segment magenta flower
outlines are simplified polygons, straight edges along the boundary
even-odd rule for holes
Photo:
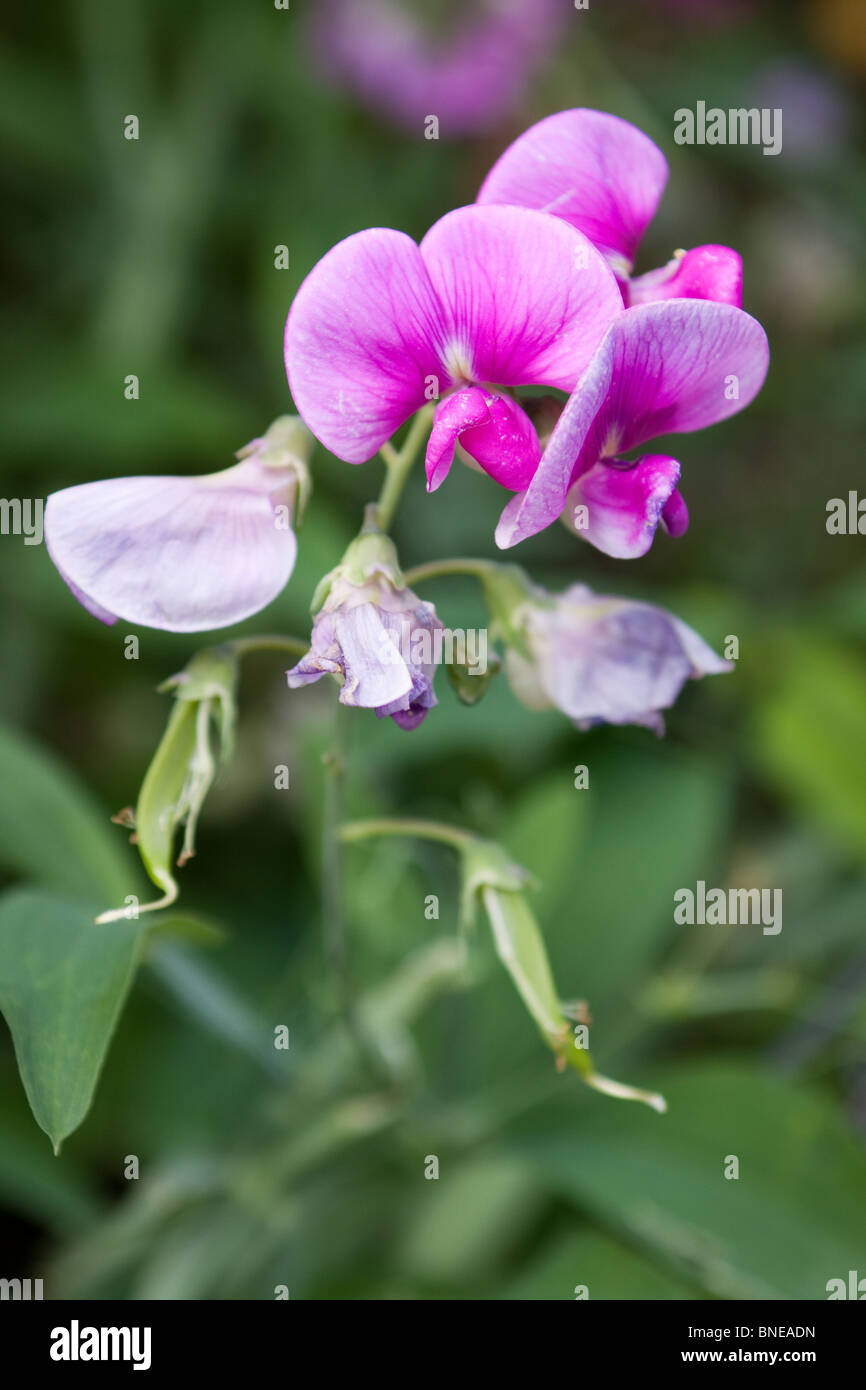
[[[45,538],[50,557],[76,598],[96,617],[110,626],[120,618],[130,623],[175,632],[202,631],[232,625],[260,610],[279,594],[292,573],[297,548],[291,522],[297,495],[307,489],[306,457],[313,441],[297,417],[284,417],[239,453],[240,462],[224,471],[204,476],[116,478],[67,488],[48,497],[45,515]]]
[[[608,260],[617,277],[627,305],[672,298],[704,299],[742,306],[742,271],[740,255],[726,246],[704,245],[685,252],[678,251],[666,266],[633,279],[631,273],[640,241],[658,206],[668,178],[668,164],[660,149],[644,133],[620,117],[588,109],[572,109],[553,114],[526,130],[502,155],[486,177],[477,197],[478,204],[509,204],[548,211],[585,233]]]
[[[492,127],[517,105],[534,70],[551,51],[567,13],[562,0],[462,0],[456,25],[433,29],[407,0],[317,0],[314,32],[320,57],[330,73],[352,88],[370,106],[420,135],[427,117],[436,115],[444,138],[473,135]]]
[[[298,292],[287,321],[285,340],[286,369],[296,406],[309,428],[338,457],[353,464],[368,460],[410,416],[432,399],[438,399],[427,454],[428,487],[435,490],[447,474],[458,441],[489,475],[510,489],[526,489],[538,465],[541,451],[535,431],[520,404],[499,387],[540,384],[571,391],[622,303],[613,273],[583,234],[562,220],[537,211],[511,207],[467,207],[449,213],[433,226],[419,246],[403,233],[385,228],[360,232],[339,243],[312,270]]]
[[[560,516],[577,532],[603,552],[618,558],[635,558],[649,550],[659,521],[674,536],[682,534],[689,524],[686,507],[677,489],[681,464],[667,455],[650,454],[631,462],[621,456],[662,434],[694,431],[729,417],[745,407],[762,387],[768,364],[768,344],[763,328],[746,313],[729,305],[692,300],[673,300],[630,308],[615,319],[552,432],[539,465],[528,487],[508,502],[496,531],[497,544],[505,549],[540,531]]]

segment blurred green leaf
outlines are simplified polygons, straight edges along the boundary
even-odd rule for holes
[[[136,884],[136,871],[128,859],[119,834],[65,768],[19,733],[0,728],[0,780],[5,792],[0,804],[0,860],[6,868],[17,870],[44,885],[82,895],[105,894],[111,901],[124,898]]]
[[[861,858],[866,857],[866,745],[863,734],[866,705],[866,661],[855,652],[803,634],[779,645],[782,656],[779,684],[758,709],[755,724],[755,756],[770,781],[802,814],[826,830]]]
[[[601,1299],[632,1300],[661,1300],[694,1299],[695,1290],[655,1267],[647,1258],[617,1243],[606,1235],[583,1229],[570,1234],[559,1234],[545,1244],[540,1253],[532,1258],[516,1278],[497,1294],[505,1300],[537,1300],[552,1301],[575,1300],[577,1287],[584,1286],[589,1301]]]
[[[102,1063],[135,969],[141,927],[134,921],[95,925],[92,907],[32,889],[20,889],[0,898],[0,1007],[12,1035],[21,1076],[34,1116],[58,1152],[63,1139],[79,1126],[89,1107]]]
[[[866,1198],[866,1178],[861,1149],[828,1102],[804,1089],[756,1072],[755,1067],[692,1063],[652,1073],[670,1103],[664,1119],[618,1105],[594,1106],[590,1123],[577,1124],[564,1105],[555,1128],[542,1134],[538,1116],[518,1149],[531,1157],[552,1188],[636,1246],[651,1251],[673,1270],[719,1298],[824,1299],[826,1282],[863,1263],[862,1214]],[[726,1179],[723,1173],[731,1155],[739,1159],[739,1179]]]

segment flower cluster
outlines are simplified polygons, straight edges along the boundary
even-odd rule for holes
[[[284,361],[298,417],[284,417],[243,451],[236,467],[206,477],[118,479],[66,489],[50,498],[44,523],[50,555],[77,598],[102,621],[124,620],[174,631],[206,630],[234,623],[268,604],[289,578],[295,557],[294,519],[308,488],[307,461],[314,436],[342,461],[360,465],[382,450],[393,465],[391,438],[410,418],[432,416],[425,452],[428,491],[442,485],[456,457],[472,464],[509,494],[494,538],[507,549],[560,519],[581,539],[616,559],[645,555],[659,529],[676,538],[689,526],[679,460],[663,452],[641,452],[658,437],[697,430],[731,416],[755,398],[767,373],[768,345],[762,327],[742,309],[742,264],[735,250],[714,244],[677,252],[663,268],[634,276],[637,248],[663,194],[668,168],[662,152],[642,132],[615,115],[572,109],[547,117],[518,138],[488,172],[475,204],[447,212],[418,244],[399,230],[375,228],[350,236],[327,253],[302,283],[287,318]],[[576,584],[556,601],[533,588],[520,620],[500,624],[514,686],[529,703],[554,702],[581,725],[603,720],[660,726],[660,716],[688,677],[728,668],[690,629],[651,605],[598,597]],[[406,626],[442,627],[432,608],[406,589],[374,515],[321,596],[310,651],[288,676],[292,688],[332,673],[340,683],[342,703],[362,705],[413,729],[435,703],[431,665],[383,657],[382,646]],[[562,394],[520,399],[526,386]]]

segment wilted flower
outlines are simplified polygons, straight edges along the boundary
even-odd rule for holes
[[[320,604],[314,623],[310,650],[286,676],[291,689],[315,682],[328,673],[340,679],[339,700],[345,705],[374,709],[379,718],[389,716],[404,730],[416,729],[437,702],[433,690],[434,668],[432,636],[443,627],[431,603],[421,601],[403,582],[394,545],[381,531],[366,530],[350,545],[340,565],[323,580],[314,599],[314,610]]]
[[[648,136],[627,121],[607,113],[581,108],[554,113],[528,129],[506,150],[487,175],[476,200],[482,204],[509,204],[548,211],[584,232],[607,259],[619,281],[626,305],[672,298],[708,299],[740,306],[742,301],[742,269],[740,256],[731,248],[713,244],[677,252],[666,266],[634,279],[630,276],[640,241],[657,208],[668,178],[668,164],[662,152]]]
[[[428,487],[437,488],[450,468],[457,440],[491,477],[514,491],[528,486],[542,453],[535,431],[519,403],[499,388],[535,384],[571,391],[612,319],[624,307],[611,271],[583,234],[548,214],[515,207],[468,207],[451,212],[434,225],[419,246],[402,232],[376,228],[355,234],[335,246],[308,275],[294,301],[286,327],[286,367],[296,406],[312,431],[338,457],[353,464],[368,460],[424,403],[439,397],[427,452]]]
[[[598,549],[617,558],[635,558],[649,550],[659,521],[672,536],[682,535],[688,524],[687,508],[678,490],[680,462],[666,455],[646,455],[632,462],[621,455],[663,434],[694,431],[727,418],[747,406],[763,385],[770,356],[765,332],[757,321],[733,306],[709,302],[676,300],[626,309],[613,323],[553,430],[538,467],[527,489],[507,503],[496,531],[497,544],[505,549],[545,528],[559,517]]]
[[[303,503],[309,485],[306,462],[314,441],[299,418],[286,416],[276,420],[262,438],[254,440],[238,452],[239,464],[210,475],[118,478],[71,487],[50,495],[45,511],[45,538],[50,557],[74,595],[95,616],[109,625],[121,618],[130,623],[176,632],[203,631],[236,623],[265,607],[283,589],[293,570],[297,548],[292,523],[297,502]]]
[[[470,0],[461,0],[455,24],[435,28],[405,0],[317,0],[315,30],[318,51],[326,67],[373,107],[417,133],[432,114],[439,120],[443,137],[474,135],[490,127],[515,107],[532,72],[551,49],[566,15],[561,0]]]
[[[521,702],[533,709],[559,708],[583,730],[599,723],[644,725],[660,735],[665,731],[661,711],[671,707],[686,680],[732,670],[731,663],[722,659],[685,623],[653,604],[597,594],[579,583],[554,596],[531,584],[516,566],[494,568],[485,583],[488,600],[507,644],[506,667],[511,685]]]

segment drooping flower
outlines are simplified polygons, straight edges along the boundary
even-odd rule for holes
[[[494,567],[484,585],[497,629],[506,642],[506,670],[515,695],[531,709],[559,708],[582,730],[600,723],[642,725],[661,735],[665,731],[661,711],[672,706],[686,680],[732,670],[732,663],[720,658],[688,625],[654,604],[594,593],[586,585],[574,584],[560,594],[551,594],[532,584],[517,566]]]
[[[345,705],[373,709],[380,718],[390,716],[402,730],[416,729],[437,702],[433,689],[435,666],[433,636],[444,627],[431,604],[421,600],[404,584],[393,543],[375,528],[365,529],[349,547],[340,565],[322,581],[314,599],[315,616],[310,650],[287,675],[289,688],[295,689],[317,681],[329,673],[340,681],[339,701]]]
[[[667,455],[649,454],[630,462],[621,455],[663,434],[693,431],[723,420],[743,409],[761,389],[767,370],[769,353],[765,330],[748,314],[729,305],[693,300],[674,300],[631,308],[616,318],[554,428],[530,485],[507,503],[496,531],[497,544],[505,549],[540,531],[560,516],[579,535],[615,558],[635,558],[649,550],[659,521],[672,536],[682,535],[688,524],[687,508],[678,490],[680,463]]]
[[[742,306],[742,268],[740,256],[729,247],[712,244],[677,252],[666,266],[633,279],[631,274],[638,246],[659,204],[668,176],[668,164],[661,150],[640,129],[612,114],[580,108],[555,113],[532,126],[508,147],[485,178],[476,200],[482,205],[505,204],[546,210],[584,232],[607,259],[617,277],[626,305],[675,298],[705,299]]]
[[[430,15],[403,0],[317,0],[314,33],[317,50],[326,68],[370,106],[419,136],[431,114],[439,121],[442,139],[473,135],[490,128],[516,106],[531,75],[550,52],[566,16],[561,0],[470,0],[458,0],[453,24],[432,24],[437,8]]]
[[[374,229],[354,234],[334,247],[307,276],[296,297],[286,324],[285,350],[287,373],[297,409],[311,430],[338,457],[353,464],[366,461],[425,403],[438,397],[427,455],[428,487],[436,489],[450,469],[457,440],[490,476],[513,490],[527,487],[542,454],[536,434],[520,404],[500,388],[537,384],[571,391],[622,302],[612,272],[584,235],[562,220],[537,211],[511,207],[469,207],[453,211],[436,223],[419,245],[396,230]]]
[[[70,487],[49,496],[45,514],[45,538],[50,557],[76,598],[97,618],[109,625],[120,619],[138,625],[176,632],[202,631],[231,625],[264,608],[283,589],[293,570],[297,547],[292,525],[296,503],[303,503],[309,485],[306,464],[313,440],[298,417],[280,417],[265,434],[239,451],[237,465],[210,475],[117,478]]]

